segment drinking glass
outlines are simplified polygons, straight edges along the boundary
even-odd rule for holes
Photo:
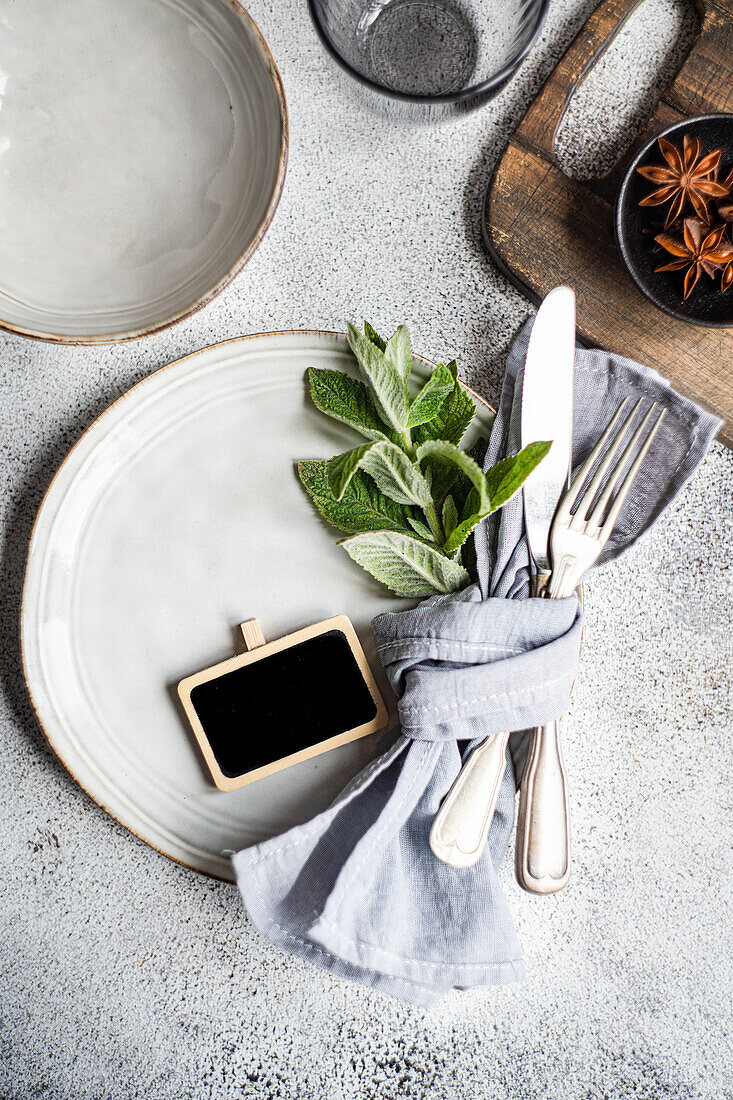
[[[529,52],[541,29],[550,0],[309,0],[310,12],[320,39],[337,65],[352,78],[360,98],[394,116],[417,121],[431,121],[460,114],[478,107],[501,89]]]

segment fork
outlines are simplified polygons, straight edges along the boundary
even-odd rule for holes
[[[630,399],[626,397],[621,403],[560,501],[550,530],[549,551],[551,573],[542,595],[552,598],[568,597],[576,589],[585,573],[598,559],[607,542],[666,412],[662,408],[632,461],[633,456],[658,406],[652,403],[618,458],[616,457],[643,401],[639,400],[619,426]],[[565,886],[570,875],[571,853],[567,786],[558,721],[534,729],[520,788],[516,843],[516,876],[521,887],[532,893],[545,894],[557,892]],[[584,488],[597,463],[598,468]]]
[[[470,753],[437,812],[430,833],[430,847],[438,858],[458,868],[471,866],[481,858],[488,837],[506,767],[507,732],[488,737]],[[583,529],[591,535],[590,519],[581,525],[642,402],[638,402],[618,432],[583,499],[583,508],[571,511],[581,489],[612,436],[629,402],[628,398],[623,401],[557,507],[558,533],[554,546],[555,580],[550,573],[536,574],[532,579],[532,595],[557,597],[571,594],[587,568],[593,564],[607,541],[630,486],[652,440],[651,435],[617,498],[615,510],[607,515],[601,542],[582,539]],[[519,881],[531,892],[555,892],[566,884],[570,871],[569,834],[566,783],[558,728],[549,725],[535,731],[532,771],[527,777],[542,807],[542,792],[549,787],[548,797],[556,818],[551,829],[546,820],[538,838],[532,830],[520,838],[517,860]],[[620,475],[653,412],[653,405],[621,458],[593,515],[598,527]],[[561,518],[565,529],[574,524],[570,538],[577,536],[575,576],[570,575],[570,559],[558,542]]]

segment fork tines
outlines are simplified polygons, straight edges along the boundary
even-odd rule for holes
[[[625,440],[644,399],[640,398],[624,418],[624,413],[631,401],[628,397],[623,399],[608,425],[575,476],[560,506],[560,512],[566,512],[565,520],[571,526],[583,526],[585,535],[595,535],[605,542],[613,528],[636,476],[667,411],[653,402],[632,434],[618,460],[613,461]],[[614,492],[624,470],[638,448],[637,452],[614,498]],[[599,460],[600,464],[582,495],[583,486]],[[640,442],[657,410],[658,414],[640,447]],[[610,475],[604,487],[603,482],[610,469]],[[610,439],[608,450],[603,452]]]

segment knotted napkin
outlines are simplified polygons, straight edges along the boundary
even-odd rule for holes
[[[331,806],[308,823],[233,856],[239,890],[253,922],[273,943],[339,975],[423,1006],[450,990],[513,982],[525,974],[521,951],[496,871],[505,853],[513,824],[515,784],[511,761],[507,767],[485,853],[473,868],[455,869],[438,861],[427,845],[431,823],[467,752],[488,735],[535,726],[563,716],[576,672],[581,630],[581,611],[576,597],[552,601],[529,598],[530,561],[520,493],[476,532],[478,583],[456,595],[428,599],[412,610],[379,615],[373,623],[379,654],[399,702],[400,737],[344,789]],[[674,392],[655,372],[618,356],[580,349],[576,350],[573,466],[582,462],[623,396],[643,396],[663,404],[668,411],[601,560],[616,557],[650,527],[702,460],[721,422]],[[532,325],[528,322],[511,351],[486,460],[487,467],[518,449],[523,364]]]

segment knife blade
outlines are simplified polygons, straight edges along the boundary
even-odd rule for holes
[[[542,595],[550,568],[548,545],[550,528],[560,498],[568,487],[572,464],[573,392],[575,348],[575,295],[569,287],[557,287],[545,298],[535,320],[526,357],[522,391],[521,432],[522,447],[535,440],[553,440],[552,448],[524,484],[523,493],[527,535],[536,570],[531,594]],[[547,894],[563,889],[570,875],[571,852],[568,789],[561,745],[559,720],[533,730],[521,782],[517,822],[515,868],[519,885],[532,893]]]
[[[521,446],[540,440],[552,440],[550,451],[527,479],[523,488],[526,529],[531,551],[538,573],[549,572],[548,539],[551,522],[560,497],[569,484],[573,422],[573,390],[575,343],[575,294],[570,287],[561,286],[552,290],[542,302],[533,326],[525,361],[522,389],[521,424]]]
[[[525,362],[522,390],[521,436],[522,447],[534,441],[553,440],[553,446],[524,484],[524,500],[528,534],[536,566],[544,573],[549,572],[548,537],[552,519],[560,497],[568,483],[572,436],[572,404],[575,342],[575,295],[569,287],[560,287],[550,292],[541,305],[534,323]],[[435,816],[429,837],[430,847],[439,859],[455,867],[466,867],[477,863],[484,850],[506,766],[507,733],[489,737],[472,750]]]

